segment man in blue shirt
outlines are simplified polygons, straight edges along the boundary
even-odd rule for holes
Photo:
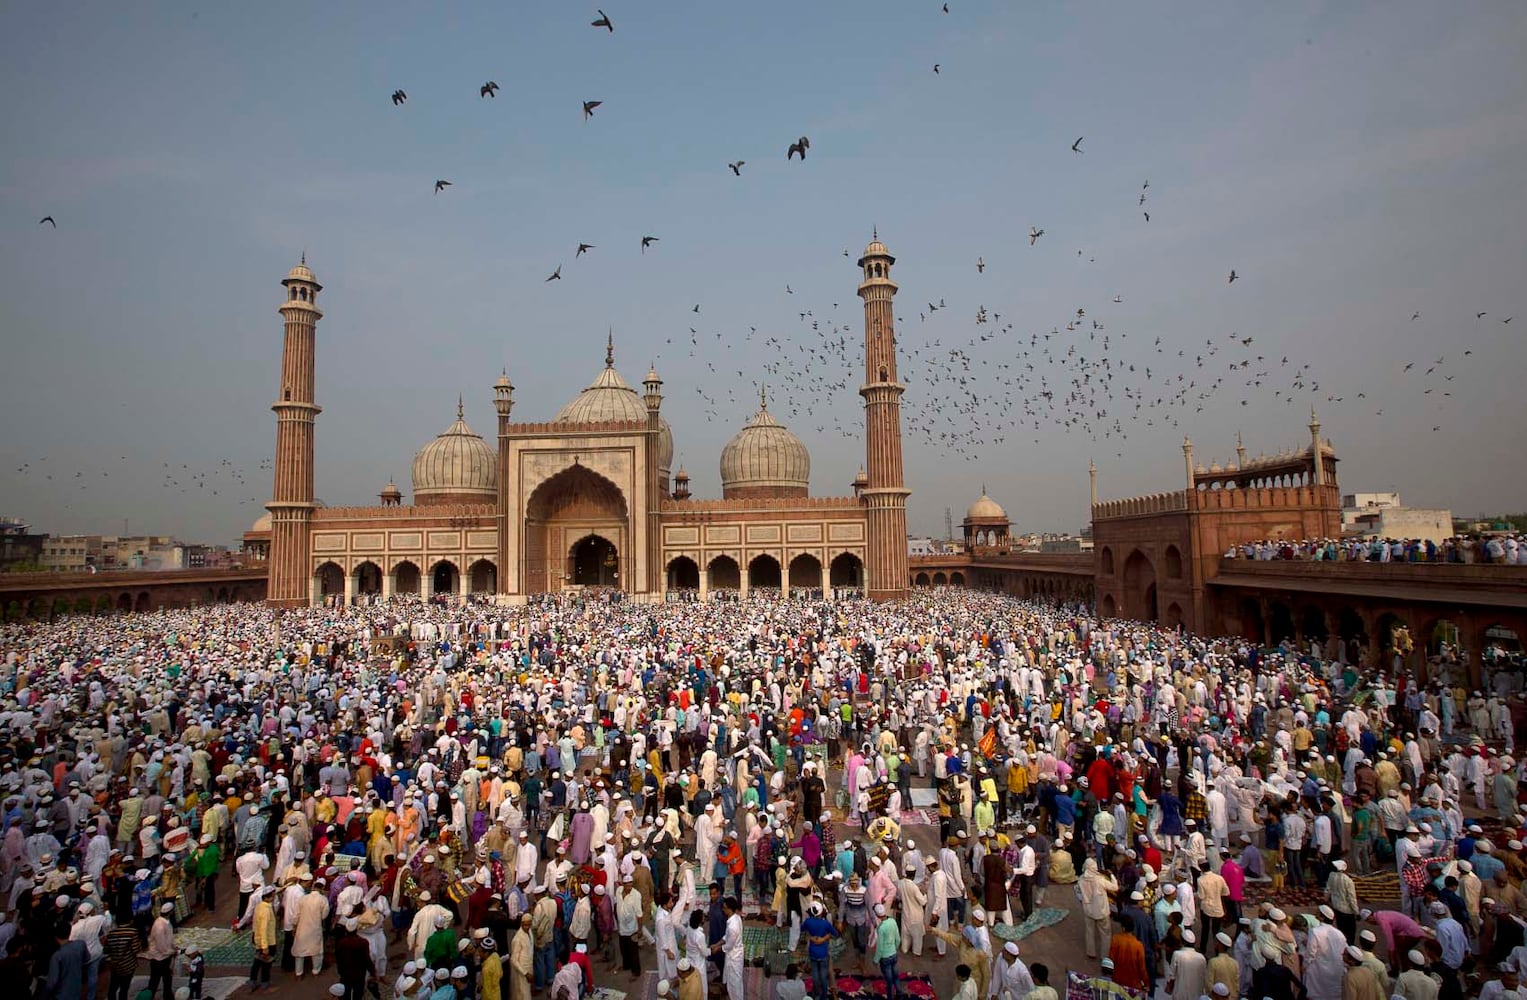
[[[802,935],[807,939],[813,991],[816,995],[826,997],[832,991],[835,980],[832,975],[830,957],[832,939],[838,937],[839,933],[832,923],[825,918],[823,905],[819,902],[813,902],[810,907],[809,914],[801,927]]]

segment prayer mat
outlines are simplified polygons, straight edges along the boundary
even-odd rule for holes
[[[181,927],[174,933],[177,949],[183,950],[189,945],[195,944],[201,951],[209,968],[235,966],[247,969],[254,957],[252,930],[234,931],[225,927],[202,926],[198,927]]]
[[[769,1000],[768,981],[762,969],[750,966],[744,966],[744,995],[755,1000]],[[639,1000],[658,1000],[657,989],[659,978],[655,969],[645,972],[641,981],[630,995]],[[626,997],[626,994],[613,993],[612,998]],[[713,974],[711,981],[713,985],[717,980]],[[672,990],[668,996],[675,996]],[[594,997],[599,997],[596,990]]]
[[[938,804],[938,793],[936,789],[930,788],[914,788],[910,790],[909,799],[910,805],[916,808],[936,809]]]
[[[886,997],[886,984],[881,976],[866,977],[842,975],[838,977],[836,985],[838,1000],[869,1000]],[[936,995],[930,978],[926,975],[902,973],[899,977],[899,987],[902,994],[927,1000],[936,1000]]]
[[[992,935],[1005,942],[1020,940],[1044,928],[1058,924],[1067,916],[1068,910],[1050,907],[1036,909],[1025,920],[1018,924],[998,923],[991,928]]]
[[[769,926],[743,926],[743,936],[745,951],[745,961],[750,964],[760,959],[768,960],[781,971],[792,958],[789,948],[789,929]],[[846,944],[841,936],[833,940],[830,953],[834,959],[840,956]],[[805,963],[805,940],[803,936],[796,956],[801,964]]]

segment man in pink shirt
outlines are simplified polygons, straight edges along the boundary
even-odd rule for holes
[[[1226,921],[1233,927],[1240,919],[1244,897],[1244,888],[1245,876],[1242,868],[1232,857],[1227,857],[1223,863],[1219,874],[1226,884]]]
[[[1385,944],[1391,964],[1398,968],[1402,966],[1400,959],[1408,953],[1428,932],[1423,926],[1402,912],[1389,910],[1375,911],[1363,910],[1360,915],[1361,919],[1375,924]]]

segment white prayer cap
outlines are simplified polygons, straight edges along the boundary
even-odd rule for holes
[[[691,961],[686,957],[680,959],[677,967],[680,972],[688,971],[693,967]]]
[[[1224,947],[1228,948],[1233,947],[1233,942],[1229,934],[1224,932],[1220,932],[1215,935],[1217,941]]]
[[[1365,929],[1360,932],[1358,936],[1360,940],[1367,944],[1377,944],[1377,936],[1370,930]]]
[[[1187,929],[1183,929],[1182,936],[1185,943],[1191,945],[1196,943],[1196,936],[1193,931]]]
[[[1413,964],[1424,967],[1428,964],[1425,954],[1418,949],[1413,949],[1407,953],[1407,957]]]
[[[1360,948],[1356,946],[1348,946],[1345,950],[1345,955],[1355,962],[1361,962],[1363,958],[1363,954]]]
[[[1347,867],[1346,860],[1338,859],[1332,862],[1332,867],[1339,871],[1345,871]]]
[[[1011,956],[1016,957],[1019,955],[1019,947],[1016,942],[1007,942],[1004,947],[1004,951]]]
[[[1229,997],[1229,988],[1226,983],[1218,982],[1212,988],[1212,992],[1215,997]]]
[[[1334,921],[1335,917],[1335,912],[1333,908],[1325,904],[1318,906],[1318,912],[1321,917],[1328,921]]]

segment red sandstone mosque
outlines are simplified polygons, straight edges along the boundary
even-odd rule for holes
[[[588,587],[615,588],[641,600],[660,600],[671,591],[729,592],[855,589],[879,600],[905,596],[909,583],[900,411],[893,313],[893,257],[876,237],[858,260],[865,314],[865,462],[846,497],[812,497],[808,490],[810,458],[804,443],[769,412],[767,398],[721,452],[722,499],[693,499],[684,469],[673,470],[674,434],[661,412],[663,381],[649,369],[638,393],[616,369],[613,338],[592,381],[549,421],[513,421],[514,388],[506,373],[491,387],[498,419],[496,448],[471,429],[459,404],[455,422],[416,454],[412,468],[412,503],[389,481],[375,505],[330,507],[317,502],[314,491],[315,361],[320,285],[304,259],[283,279],[285,335],[278,401],[274,488],[267,512],[246,536],[246,545],[269,560],[268,602],[279,607],[298,607],[340,597],[477,594],[510,604],[541,594]]]

